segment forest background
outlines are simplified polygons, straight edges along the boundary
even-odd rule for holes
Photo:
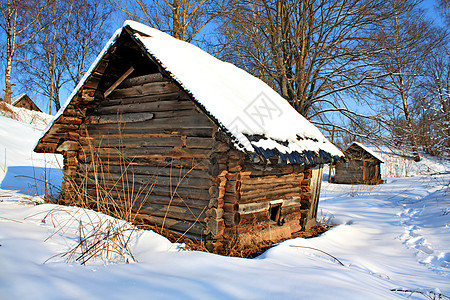
[[[220,59],[233,63],[264,81],[277,91],[300,113],[316,125],[336,144],[344,145],[353,140],[385,145],[403,149],[417,161],[421,159],[420,153],[444,156],[450,155],[450,0],[421,1],[407,0],[153,0],[0,0],[0,58],[0,97],[9,104],[15,97],[26,92],[46,113],[55,114],[115,30],[127,19],[132,19],[161,30],[177,38],[194,44]]]

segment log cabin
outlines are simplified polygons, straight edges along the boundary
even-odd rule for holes
[[[64,156],[64,178],[60,200],[67,204],[77,203],[81,190],[94,201],[107,190],[112,197],[111,201],[126,201],[132,194],[133,202],[130,206],[137,220],[203,240],[219,246],[232,240],[238,240],[240,245],[270,240],[275,241],[290,237],[293,232],[313,226],[316,220],[323,164],[342,158],[343,154],[323,136],[317,128],[295,111],[289,103],[265,83],[233,65],[219,60],[193,45],[176,39],[157,30],[132,21],[126,21],[109,41],[35,146],[35,152],[59,153]]]
[[[25,108],[29,110],[40,112],[42,112],[42,111],[31,99],[28,95],[24,94],[23,94],[13,98],[12,101],[11,100],[13,106],[21,108]]]
[[[343,152],[347,161],[337,161],[335,165],[335,172],[334,181],[335,183],[350,184],[362,184],[373,185],[383,183],[381,176],[381,163],[384,163],[382,159],[372,151],[363,145],[357,142],[354,142]]]

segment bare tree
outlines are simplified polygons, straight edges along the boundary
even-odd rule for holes
[[[34,27],[40,28],[44,24],[49,23],[49,20],[59,20],[53,23],[45,30],[39,31],[33,40],[24,47],[23,58],[19,64],[19,72],[23,74],[19,80],[28,89],[43,95],[49,99],[49,113],[52,114],[52,108],[54,103],[58,110],[60,106],[59,99],[59,93],[62,86],[66,81],[63,77],[64,71],[64,66],[63,62],[68,50],[69,45],[63,42],[64,39],[63,34],[68,26],[70,26],[70,22],[67,22],[73,12],[73,3],[64,1],[54,1],[51,5],[47,6],[36,21]]]
[[[66,43],[70,44],[69,50],[65,57],[65,64],[73,85],[74,86],[78,83],[92,61],[97,55],[106,39],[110,36],[109,25],[110,18],[112,11],[108,1],[104,0],[80,0],[75,2],[77,6],[75,12],[72,26],[65,34],[67,39]]]
[[[448,43],[437,48],[428,57],[424,72],[424,79],[419,88],[417,99],[423,99],[420,104],[418,130],[419,128],[418,142],[425,152],[434,155],[450,154],[450,52]]]
[[[21,79],[23,85],[48,99],[49,107],[49,113],[53,114],[53,104],[58,111],[61,106],[60,99],[61,89],[65,86],[72,89],[79,80],[86,69],[86,65],[93,59],[98,52],[105,34],[104,29],[109,12],[103,5],[102,1],[90,1],[58,0],[45,9],[36,23],[38,27],[50,20],[58,20],[50,25],[47,30],[39,32],[35,39],[24,48],[26,57],[20,65],[22,74]]]
[[[125,14],[127,18],[142,22],[160,30],[168,33],[178,39],[190,42],[198,42],[203,41],[203,37],[199,37],[201,31],[213,21],[218,16],[231,6],[232,1],[226,0],[221,1],[207,0],[156,0],[152,1],[138,0],[110,0],[117,9]]]
[[[441,14],[443,18],[445,23],[448,25],[450,25],[450,0],[437,0],[438,4],[437,6],[438,10]]]
[[[2,53],[2,57],[5,61],[5,96],[4,101],[11,104],[12,86],[12,82],[11,81],[13,69],[13,64],[16,60],[16,56],[19,50],[32,41],[35,36],[45,28],[45,27],[36,28],[35,24],[40,16],[43,10],[47,5],[47,1],[35,0],[0,0],[0,27],[6,38],[6,48]]]
[[[437,46],[441,44],[444,36],[432,28],[430,24],[424,19],[424,14],[418,7],[418,2],[406,0],[391,0],[390,4],[395,14],[382,22],[377,23],[374,27],[372,43],[375,48],[382,50],[373,57],[376,61],[376,65],[380,74],[388,74],[388,76],[378,78],[371,87],[371,92],[384,103],[384,113],[390,126],[391,132],[398,141],[410,146],[415,160],[419,162],[420,158],[418,150],[418,131],[417,120],[419,109],[423,106],[424,98],[419,97],[418,88],[423,78],[423,74],[427,58]]]
[[[223,48],[220,55],[259,77],[278,91],[299,113],[312,120],[325,116],[327,112],[337,111],[351,118],[353,113],[339,97],[345,92],[365,82],[368,78],[372,78],[366,60],[370,53],[361,49],[361,44],[364,40],[366,27],[383,17],[380,13],[384,1],[370,0],[363,1],[353,0],[278,0],[274,1],[262,0],[252,0],[236,5],[232,13],[227,14],[222,27],[226,38],[223,42]]]

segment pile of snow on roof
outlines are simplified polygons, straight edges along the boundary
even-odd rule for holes
[[[264,82],[232,64],[221,61],[195,46],[172,37],[162,32],[133,21],[126,21],[124,26],[129,26],[143,35],[136,33],[135,37],[140,41],[152,56],[156,58],[165,69],[211,115],[234,137],[236,146],[241,149],[253,152],[263,149],[273,149],[280,154],[312,152],[318,153],[322,150],[333,156],[342,156],[341,152],[325,138],[319,130],[302,116],[296,112],[288,102]]]
[[[304,157],[308,156],[307,160],[314,161],[314,157],[343,157],[342,152],[327,140],[317,128],[295,111],[289,103],[264,82],[232,64],[221,61],[195,46],[172,37],[160,31],[133,21],[126,21],[121,29],[117,30],[108,42],[55,117],[54,121],[63,113],[70,101],[79,91],[108,50],[118,38],[125,27],[129,27],[136,32],[135,37],[177,82],[189,93],[193,96],[194,100],[228,132],[234,139],[235,146],[239,149],[262,154],[267,157],[273,155],[280,155],[285,162],[292,163],[305,163]],[[44,132],[48,131],[53,124],[49,124]]]

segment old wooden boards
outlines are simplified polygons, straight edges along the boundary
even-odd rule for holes
[[[182,91],[170,80],[157,73],[123,80],[106,98],[88,112],[84,122],[80,126],[79,144],[82,150],[78,155],[78,170],[81,175],[79,179],[93,196],[98,193],[99,185],[116,199],[132,196],[134,203],[133,208],[138,219],[169,229],[185,232],[203,239],[207,233],[205,218],[211,196],[210,191],[212,179],[210,158],[213,141],[213,131],[216,127],[206,115],[199,111],[186,94]]]

